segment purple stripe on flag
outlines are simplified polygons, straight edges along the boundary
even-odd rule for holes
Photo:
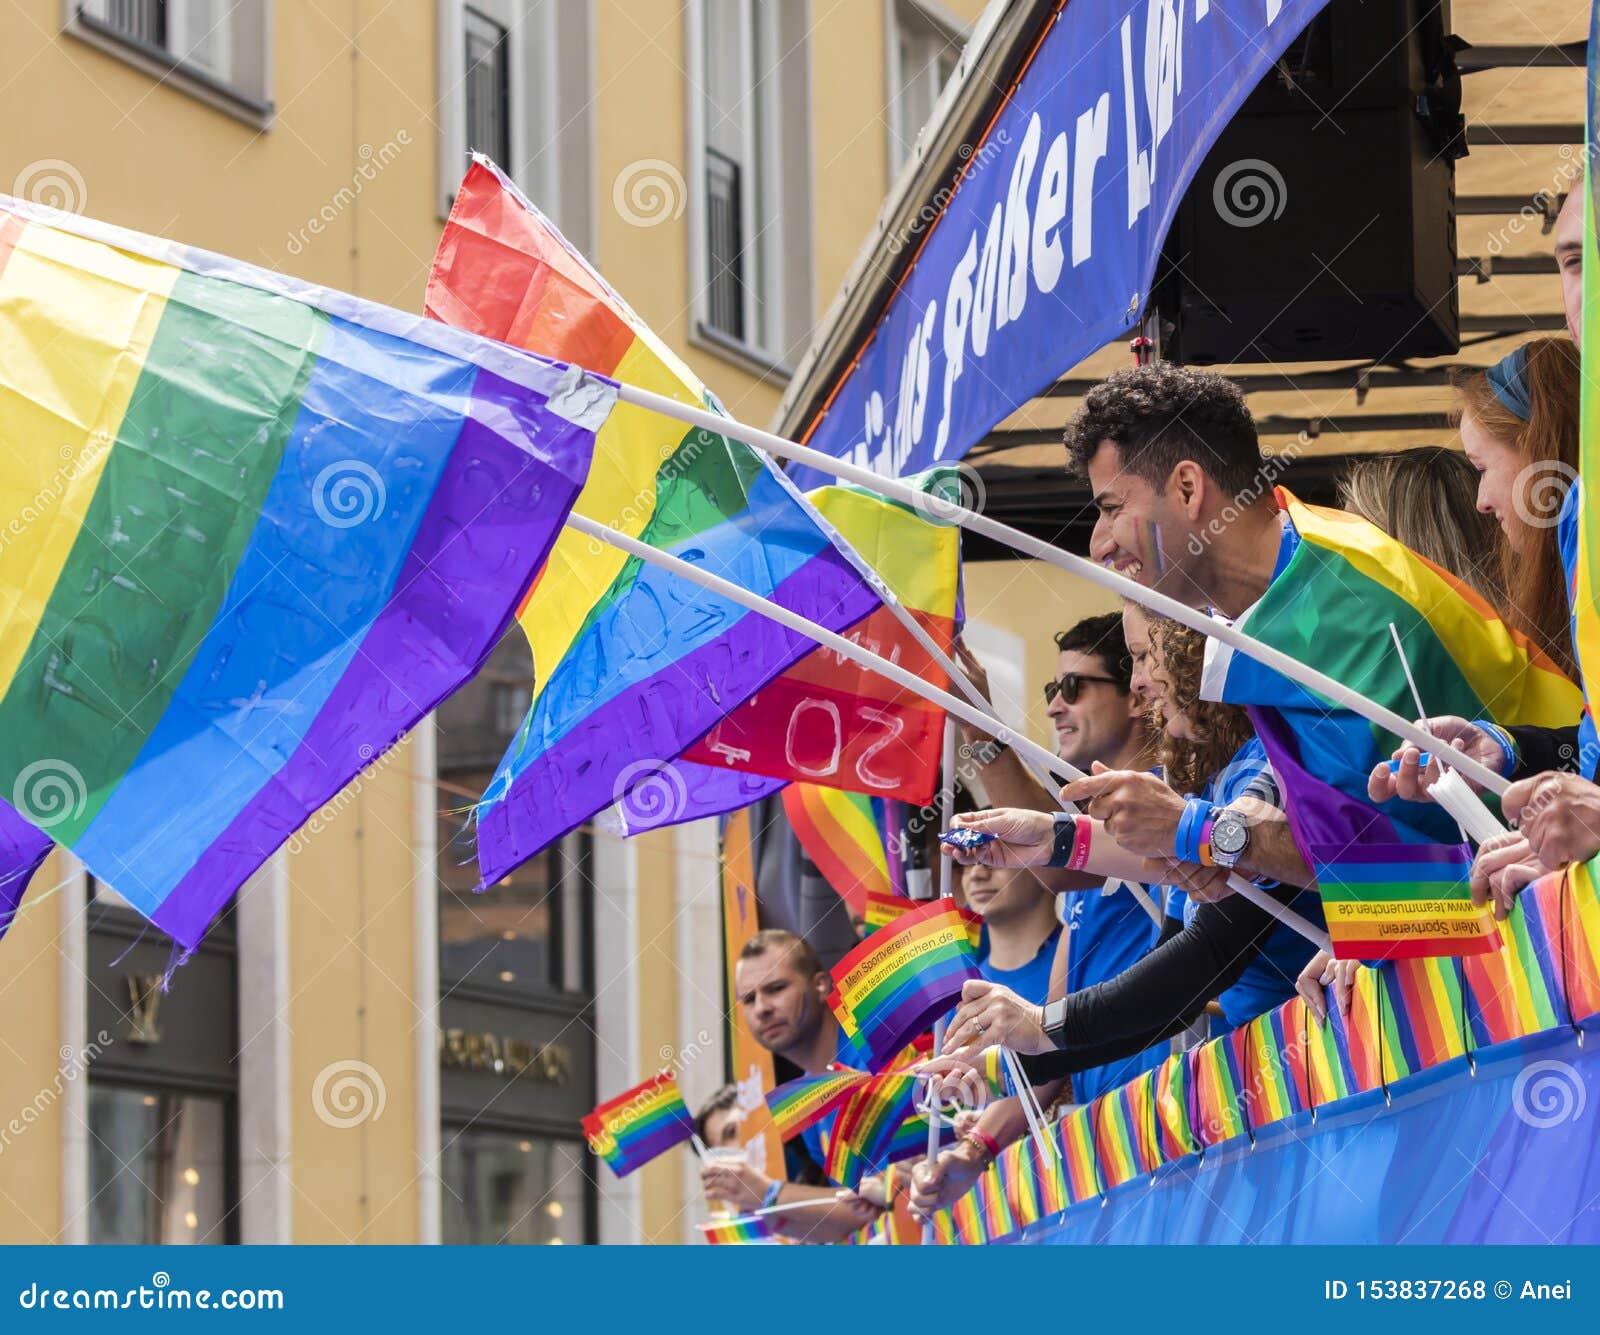
[[[193,946],[245,876],[365,767],[380,763],[389,747],[475,671],[502,635],[534,573],[546,558],[586,475],[593,433],[550,414],[537,394],[481,371],[471,411],[424,517],[391,598],[365,636],[359,651],[288,762],[250,801],[151,916],[154,922],[184,946]]]
[[[1328,859],[1333,866],[1360,865],[1367,866],[1402,863],[1413,867],[1436,866],[1456,872],[1473,861],[1470,849],[1463,845],[1426,843],[1389,843],[1385,844],[1353,844],[1339,849],[1336,857]]]
[[[670,1148],[688,1141],[694,1132],[693,1122],[674,1121],[652,1132],[637,1141],[619,1145],[620,1152],[613,1167],[618,1177],[625,1176]]]
[[[656,782],[645,774],[618,806],[618,833],[630,835],[739,810],[786,787],[789,780],[680,760],[664,768],[663,780]]]
[[[14,920],[24,894],[34,874],[52,849],[52,839],[25,820],[8,804],[0,801],[0,938],[4,935]]]
[[[479,810],[478,845],[482,884],[492,884],[509,871],[645,782],[668,782],[662,771],[706,731],[704,698],[710,690],[726,713],[815,648],[815,641],[752,612],[741,616],[727,631],[659,671],[624,694],[605,701],[517,775],[504,792],[486,798]],[[836,552],[828,548],[775,588],[771,601],[806,618],[834,626],[851,626],[879,604],[874,594]]]

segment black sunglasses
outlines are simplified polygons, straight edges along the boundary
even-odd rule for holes
[[[1076,673],[1066,673],[1058,679],[1046,682],[1043,689],[1047,706],[1059,695],[1067,705],[1076,704],[1085,683],[1098,682],[1120,685],[1116,680],[1110,677]]]

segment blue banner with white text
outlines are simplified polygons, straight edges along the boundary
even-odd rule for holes
[[[1067,0],[1027,66],[1015,93],[966,160],[964,174],[941,214],[890,244],[921,249],[865,348],[807,443],[884,475],[901,476],[960,458],[994,426],[1083,358],[1138,324],[1163,242],[1189,183],[1209,149],[1239,105],[1327,0]],[[829,480],[804,467],[795,476],[803,488]]]

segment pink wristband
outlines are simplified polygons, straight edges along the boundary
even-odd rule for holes
[[[1074,817],[1074,841],[1067,869],[1076,871],[1084,868],[1090,856],[1093,826],[1090,818],[1081,814]]]

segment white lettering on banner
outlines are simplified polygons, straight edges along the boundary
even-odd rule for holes
[[[1139,145],[1136,104],[1134,93],[1132,54],[1132,17],[1124,17],[1121,26],[1121,45],[1124,82],[1124,116],[1127,159],[1128,201],[1127,225],[1131,229],[1150,202],[1152,175],[1147,154]]]
[[[946,361],[943,398],[943,409],[934,446],[934,457],[942,458],[948,445],[951,407],[953,399],[955,383],[962,373],[967,336],[973,305],[973,277],[977,263],[977,239],[975,231],[970,238],[964,254],[953,270],[946,299],[943,329],[943,349]]]
[[[1093,184],[1097,163],[1108,155],[1111,95],[1107,92],[1102,94],[1093,108],[1080,114],[1076,126],[1076,175],[1073,180],[1072,250],[1074,268],[1090,258],[1092,241]]]
[[[986,354],[994,315],[1001,243],[1003,231],[1003,202],[996,201],[985,234],[975,283],[972,320],[971,343],[974,355],[981,358]]]
[[[793,770],[811,777],[827,777],[837,772],[843,748],[842,725],[837,705],[833,702],[808,698],[797,704],[791,715],[785,739],[785,761]],[[807,712],[821,710],[828,717],[833,733],[830,758],[822,767],[814,767],[801,762],[796,753],[796,743],[800,722]]]
[[[859,779],[869,786],[887,790],[895,788],[897,784],[894,776],[882,776],[871,770],[870,763],[877,753],[899,738],[905,727],[903,718],[869,706],[860,706],[859,711],[861,717],[884,726],[887,730],[882,738],[868,746],[857,759],[854,768]]]
[[[1041,294],[1052,292],[1058,282],[1064,263],[1062,242],[1053,234],[1065,217],[1068,179],[1068,159],[1067,136],[1063,129],[1052,141],[1042,165],[1033,228],[1031,254],[1033,274]],[[1040,123],[1035,115],[1032,125]]]
[[[1031,117],[1011,173],[1005,205],[1004,233],[1000,250],[1000,265],[996,285],[994,326],[997,331],[1011,320],[1020,317],[1025,307],[1029,280],[1029,244],[1030,222],[1026,201],[1041,138],[1041,119],[1036,111]]]

